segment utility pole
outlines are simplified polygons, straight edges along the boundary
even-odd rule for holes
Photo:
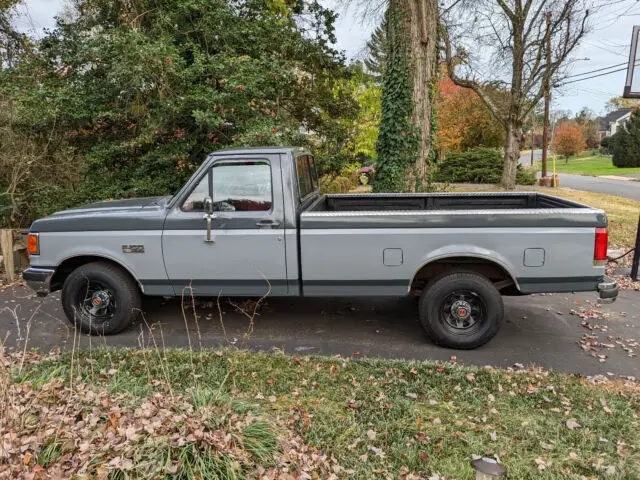
[[[546,18],[546,37],[545,41],[546,45],[546,70],[544,80],[544,88],[545,92],[544,96],[545,104],[544,112],[543,135],[542,168],[541,174],[543,179],[547,176],[547,156],[549,140],[549,121],[551,97],[551,80],[550,76],[551,70],[551,13],[547,12],[545,16]]]
[[[534,164],[535,138],[536,122],[536,113],[535,108],[534,106],[532,122],[531,137],[531,156],[530,165],[533,166]]]

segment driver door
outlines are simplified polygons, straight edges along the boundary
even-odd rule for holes
[[[237,158],[216,158],[190,192],[174,206],[166,218],[162,241],[164,260],[167,274],[176,295],[225,296],[287,295],[287,278],[284,233],[284,219],[279,155],[266,158],[259,157]],[[208,199],[211,199],[212,207],[210,239],[207,231]]]

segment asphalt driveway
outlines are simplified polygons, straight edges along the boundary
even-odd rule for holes
[[[253,333],[246,335],[250,323],[248,317],[227,301],[221,301],[222,325],[215,300],[198,300],[196,307],[198,321],[196,326],[190,298],[186,303],[184,319],[180,300],[146,299],[145,321],[114,337],[91,337],[91,346],[134,347],[156,343],[177,347],[202,347],[235,346],[268,351],[277,348],[291,354],[334,354],[396,358],[448,360],[454,355],[461,364],[508,366],[518,363],[525,365],[534,364],[561,371],[588,375],[605,374],[640,377],[640,358],[628,355],[640,349],[640,292],[622,292],[618,302],[610,306],[594,307],[594,294],[561,294],[506,298],[506,324],[496,338],[487,345],[472,351],[457,351],[437,347],[425,337],[417,320],[415,298],[302,299],[271,298],[254,319]],[[73,331],[64,317],[57,293],[41,300],[25,287],[15,287],[0,291],[0,331],[7,346],[35,347],[45,350],[57,347],[69,349],[74,345]],[[569,312],[596,309],[595,318],[583,319]],[[76,346],[89,348],[90,337],[82,335],[76,338]],[[250,304],[243,307],[251,313]],[[608,344],[609,348],[597,344]]]

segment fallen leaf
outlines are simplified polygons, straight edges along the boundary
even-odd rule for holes
[[[626,443],[622,442],[618,442],[617,445],[616,450],[619,456],[626,457],[629,453],[629,447]]]
[[[376,432],[372,430],[368,430],[366,433],[367,437],[370,441],[374,441],[376,438]]]
[[[492,394],[488,394],[488,401],[490,402],[494,402],[495,400],[495,396]]]
[[[571,430],[573,430],[581,427],[581,425],[573,418],[566,420],[566,427],[570,429]]]
[[[442,422],[440,418],[434,418],[433,420],[432,418],[432,423],[435,424],[441,424]]]
[[[366,447],[368,448],[368,450],[372,451],[376,456],[383,457],[385,456],[385,454],[382,449],[376,447],[371,445],[370,445]]]
[[[600,402],[603,408],[603,411],[607,414],[612,414],[612,410],[607,406],[607,403],[605,399],[600,399]]]
[[[429,460],[429,455],[427,452],[423,451],[422,451],[419,453],[419,457],[422,462],[427,463]]]
[[[466,375],[466,379],[470,382],[475,382],[475,375],[472,373],[470,373]]]
[[[404,395],[408,398],[415,399],[419,398],[418,397],[418,394],[409,392]]]
[[[23,459],[23,465],[29,465],[33,456],[31,453],[31,452],[28,451],[24,454]]]
[[[493,432],[491,432],[490,437],[492,441],[496,441],[497,439],[497,435],[495,431]]]
[[[537,466],[538,470],[544,470],[550,466],[551,466],[551,462],[547,460],[542,457],[538,457],[534,460]]]
[[[268,397],[269,402],[272,403],[276,403],[277,399],[278,398],[274,395],[272,395]]]

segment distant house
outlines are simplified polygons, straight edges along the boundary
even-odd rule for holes
[[[632,110],[631,108],[623,108],[612,112],[603,117],[599,117],[599,138],[602,139],[602,138],[614,135],[623,124],[630,118]]]

